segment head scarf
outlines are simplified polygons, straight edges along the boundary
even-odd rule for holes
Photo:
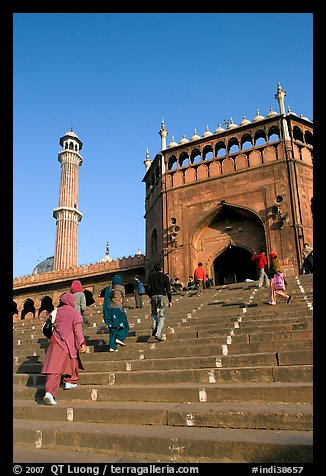
[[[122,282],[122,278],[121,276],[117,274],[118,275],[114,275],[112,279],[112,283],[113,285],[118,284],[120,284],[121,286]]]
[[[74,308],[75,304],[75,296],[71,293],[66,293],[62,295],[60,299],[61,303],[64,305],[70,306]]]
[[[71,285],[71,290],[70,288],[71,293],[79,292],[83,292],[83,289],[80,281],[78,280],[74,280]]]
[[[271,260],[275,258],[277,258],[277,256],[275,252],[273,252],[269,254],[270,261]]]

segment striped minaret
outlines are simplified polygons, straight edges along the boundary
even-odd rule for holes
[[[82,214],[78,209],[78,175],[79,167],[82,163],[83,159],[79,152],[82,148],[82,143],[76,134],[71,130],[59,139],[62,150],[58,155],[58,159],[61,164],[60,190],[58,207],[53,210],[53,216],[56,220],[56,241],[54,261],[54,270],[60,270],[78,266],[78,223],[82,218]]]

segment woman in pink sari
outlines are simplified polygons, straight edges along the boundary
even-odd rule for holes
[[[82,330],[82,317],[79,311],[75,307],[75,296],[71,293],[67,293],[61,296],[61,302],[58,308],[55,321],[55,329],[51,337],[50,342],[42,368],[42,374],[46,375],[45,395],[43,399],[45,404],[50,405],[57,405],[56,397],[60,384],[61,376],[65,375],[64,381],[66,390],[77,386],[77,382],[79,379],[78,368],[82,368],[79,358],[78,352],[86,352],[86,344]]]

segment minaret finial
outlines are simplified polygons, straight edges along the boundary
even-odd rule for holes
[[[148,148],[146,148],[146,154],[145,158],[144,162],[146,173],[149,168],[151,164],[151,162],[149,154]]]
[[[162,117],[161,128],[159,132],[159,133],[161,137],[161,150],[165,150],[166,148],[166,138],[168,134],[168,132],[165,127],[164,121],[164,117],[163,119]]]

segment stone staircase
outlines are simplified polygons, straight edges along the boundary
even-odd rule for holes
[[[143,309],[126,309],[131,329],[125,345],[114,353],[107,352],[107,328],[103,322],[101,306],[87,309],[91,325],[85,332],[88,353],[80,355],[86,370],[81,372],[79,386],[69,391],[59,390],[56,407],[43,406],[45,377],[40,373],[48,342],[41,334],[42,319],[14,322],[14,425],[14,457],[25,449],[33,450],[33,462],[46,451],[53,455],[51,462],[62,462],[68,454],[78,453],[85,463],[101,458],[125,457],[130,461],[172,463],[243,463],[311,463],[313,450],[312,405],[313,392],[312,373],[313,368],[312,275],[288,278],[288,290],[294,300],[288,305],[279,298],[277,306],[268,305],[268,289],[257,289],[255,282],[226,285],[207,290],[200,297],[184,292],[173,296],[173,306],[169,308],[165,327],[166,341],[157,343],[152,336],[149,299]],[[134,306],[132,295],[126,305]]]

